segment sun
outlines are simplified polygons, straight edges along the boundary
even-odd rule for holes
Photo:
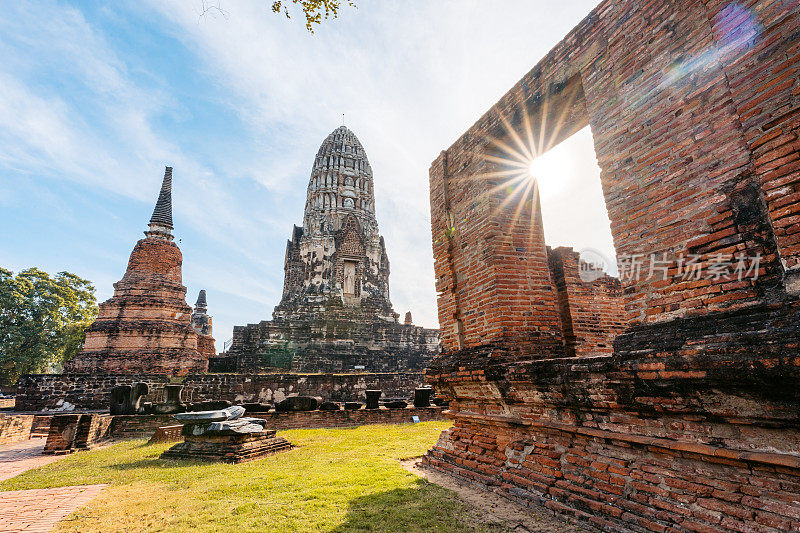
[[[528,173],[531,178],[536,180],[540,194],[543,199],[553,198],[559,195],[566,187],[572,164],[569,153],[565,153],[556,146],[552,149],[531,160],[528,165]]]
[[[541,157],[537,157],[529,162],[528,167],[528,172],[529,176],[533,179],[540,180],[548,174],[545,164],[543,164]]]

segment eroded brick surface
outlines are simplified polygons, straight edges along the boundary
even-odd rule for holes
[[[23,441],[29,439],[34,421],[34,415],[20,415],[0,414],[0,445]]]

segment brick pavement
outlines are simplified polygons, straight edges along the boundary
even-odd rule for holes
[[[30,439],[25,441],[0,446],[0,481],[11,478],[29,469],[34,468],[48,464],[58,459],[58,456],[43,456],[42,452],[45,443],[45,439]]]
[[[48,532],[61,520],[77,509],[91,501],[106,485],[85,485],[54,488],[13,491],[0,491],[0,533],[23,532]],[[0,481],[11,478],[27,470],[48,464],[61,458],[60,456],[41,456],[44,445],[44,439],[32,439],[22,442],[0,446]]]
[[[107,485],[85,485],[64,487],[0,492],[0,533],[23,532],[49,532],[61,520],[80,507],[85,505],[97,496]]]

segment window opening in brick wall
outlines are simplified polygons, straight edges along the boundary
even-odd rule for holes
[[[603,262],[603,270],[613,276],[617,276],[616,254],[610,229],[610,223],[600,180],[600,170],[595,155],[591,131],[588,125],[532,161],[530,170],[538,183],[545,239],[550,247],[567,246],[581,253],[582,261]]]

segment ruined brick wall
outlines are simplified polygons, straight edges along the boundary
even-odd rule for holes
[[[439,351],[438,330],[374,319],[365,309],[346,306],[340,302],[332,302],[321,296],[319,306],[325,310],[314,309],[308,301],[292,311],[291,317],[278,317],[274,320],[234,327],[233,343],[227,355],[236,362],[233,370],[238,372],[267,370],[281,368],[295,372],[344,372],[358,370],[370,372],[420,372]]]
[[[777,247],[778,256],[787,273],[785,280],[787,287],[795,294],[800,293],[797,278],[800,267],[798,256],[800,252],[800,204],[798,198],[800,183],[800,156],[798,152],[798,137],[800,130],[798,58],[797,27],[798,1],[791,0],[773,5],[760,3],[748,10],[734,3],[710,2],[707,6],[709,17],[719,22],[713,25],[714,39],[727,80],[743,140],[749,152],[749,170],[760,187],[766,204]],[[742,42],[748,44],[743,51]]]
[[[365,397],[365,391],[369,389],[383,390],[386,396],[408,398],[412,395],[415,388],[422,386],[425,382],[424,373],[402,373],[300,374],[209,374],[188,376],[185,381],[184,395],[187,401],[197,401],[209,399],[223,399],[235,402],[276,402],[293,395],[303,395],[319,397],[332,401],[356,401]]]
[[[566,354],[576,356],[595,354],[611,354],[613,340],[624,328],[624,308],[620,281],[604,273],[585,269],[587,280],[582,279],[579,271],[581,267],[580,254],[569,248],[561,247],[554,249],[547,247],[552,282],[557,292],[557,307],[560,315],[565,344]]]
[[[412,416],[418,416],[421,422],[444,419],[443,408],[439,407],[417,408],[410,407],[403,409],[385,409],[348,411],[344,410],[336,411],[279,412],[259,413],[250,413],[246,415],[267,420],[267,428],[280,430],[299,429],[351,427],[372,424],[389,424],[412,423]],[[174,424],[175,420],[169,415],[119,415],[114,417],[111,433],[114,438],[149,438],[158,427]]]
[[[415,388],[425,385],[425,375],[421,372],[400,373],[301,374],[198,374],[186,376],[179,381],[185,385],[180,397],[185,402],[196,402],[208,400],[227,400],[233,402],[275,402],[292,395],[309,395],[333,401],[354,401],[364,398],[366,389],[380,389],[389,397],[411,398]],[[164,400],[164,384],[180,382],[175,379],[171,381],[165,376],[143,375],[114,375],[70,374],[54,375],[41,374],[37,375],[23,375],[18,382],[16,411],[37,411],[57,408],[59,401],[68,402],[80,410],[108,410],[111,390],[115,385],[129,385],[138,381],[148,383],[149,391],[142,402],[156,402]]]
[[[111,389],[118,385],[129,385],[135,382],[143,382],[147,384],[151,392],[148,398],[152,399],[158,390],[163,389],[163,385],[169,382],[168,376],[145,374],[87,374],[68,373],[64,374],[27,374],[20,377],[17,383],[15,411],[39,411],[45,409],[54,409],[60,407],[58,402],[67,402],[79,409],[94,409],[105,410],[109,408]]]
[[[65,454],[77,450],[91,448],[110,437],[110,429],[114,418],[109,414],[85,413],[81,414],[59,414],[52,417],[49,430],[42,454]]]
[[[725,3],[711,8],[699,2],[681,2],[682,20],[673,22],[662,3],[604,2],[431,166],[432,229],[440,305],[440,325],[448,350],[456,347],[459,326],[467,345],[509,333],[525,316],[480,320],[490,294],[508,293],[510,298],[520,298],[514,290],[525,282],[508,269],[519,263],[539,262],[523,244],[538,237],[521,215],[512,226],[513,210],[497,209],[505,198],[495,190],[503,178],[468,179],[498,170],[498,164],[481,157],[493,138],[509,136],[503,119],[521,129],[525,113],[533,124],[559,124],[545,141],[557,142],[590,123],[617,250],[619,255],[654,254],[674,259],[681,254],[701,254],[701,262],[709,262],[719,253],[762,253],[762,274],[758,280],[732,281],[726,277],[701,283],[683,280],[674,268],[666,285],[645,277],[632,282],[625,299],[629,322],[651,322],[758,303],[782,275],[770,226],[759,204],[765,198],[759,170],[759,152],[751,152],[745,138],[749,132],[769,130],[771,135],[796,126],[797,117],[791,113],[797,99],[793,62],[796,44],[790,39],[795,16],[787,3],[777,3],[746,10],[758,28],[758,41],[739,30],[734,6],[719,13]],[[775,74],[762,65],[748,76],[739,68],[768,55]],[[740,115],[734,102],[752,99],[759,115]],[[730,75],[739,74],[747,89],[730,90]],[[789,155],[780,172],[790,172],[784,183],[796,178]],[[767,120],[768,116],[789,122],[778,127]],[[783,152],[796,150],[791,143],[782,145]],[[469,303],[469,310],[458,305],[458,297]],[[504,312],[530,305],[520,302]],[[451,279],[455,271],[464,279]],[[760,118],[762,122],[743,127]]]
[[[34,415],[22,415],[0,414],[0,445],[13,443],[23,441],[29,439],[34,420]]]
[[[445,432],[425,460],[429,466],[467,478],[524,502],[539,503],[574,520],[622,531],[780,531],[800,529],[800,395],[795,387],[800,374],[800,304],[797,299],[796,260],[798,158],[800,6],[796,0],[739,3],[690,1],[604,1],[430,167],[432,231],[443,353],[431,363],[427,379],[451,400],[452,430]],[[503,165],[494,157],[498,139],[510,144],[530,124],[533,137],[551,146],[590,124],[618,258],[657,259],[664,267],[664,276],[623,276],[624,330],[615,337],[611,354],[596,337],[581,351],[576,322],[562,311],[580,310],[581,290],[558,271],[570,262],[546,255],[537,203],[513,203],[503,185]],[[685,274],[687,257],[709,273],[720,259],[759,257],[757,275],[738,277],[730,272],[694,278]]]
[[[498,208],[502,200],[488,191],[500,185],[487,180],[470,179],[471,174],[488,175],[495,171],[489,160],[476,157],[488,141],[469,136],[458,149],[442,153],[431,166],[431,207],[434,261],[441,343],[444,350],[456,350],[502,339],[506,346],[515,347],[525,352],[520,357],[544,356],[556,352],[563,352],[563,339],[559,315],[556,309],[556,293],[551,284],[541,219],[531,214],[538,206],[525,205],[520,214]]]
[[[206,358],[210,358],[216,356],[215,340],[212,336],[208,335],[197,335],[197,347],[198,353]]]

